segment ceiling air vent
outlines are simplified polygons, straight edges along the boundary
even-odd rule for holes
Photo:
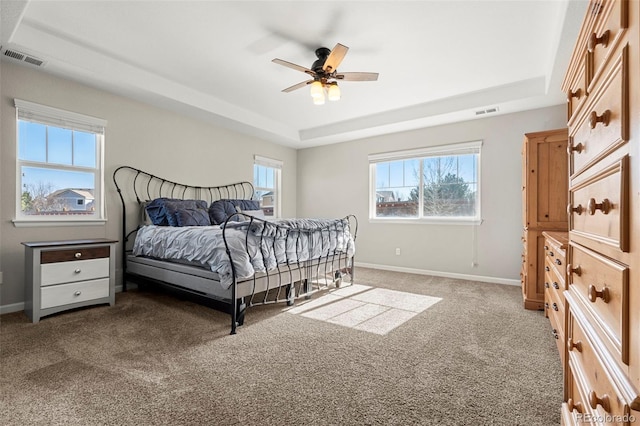
[[[39,67],[44,66],[44,61],[35,57],[15,50],[9,49],[5,49],[2,54],[6,57],[10,58],[17,61],[23,62]]]
[[[486,114],[494,113],[500,110],[499,109],[498,107],[492,107],[485,109],[476,111],[474,115],[478,116]]]

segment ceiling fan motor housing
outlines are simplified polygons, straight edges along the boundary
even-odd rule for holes
[[[315,53],[318,58],[313,64],[311,68],[313,71],[321,75],[324,74],[323,66],[331,52],[331,50],[325,47],[320,48],[316,49]]]

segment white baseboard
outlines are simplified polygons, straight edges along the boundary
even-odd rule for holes
[[[17,303],[6,305],[0,305],[0,315],[15,312],[23,311],[25,307],[25,303],[23,302],[19,302],[21,303]],[[122,291],[122,285],[116,285],[115,288],[115,292],[117,293]]]
[[[375,264],[355,262],[355,267],[362,267],[374,269],[408,273],[423,275],[427,275],[450,278],[484,282],[516,286],[520,287],[521,281],[517,280],[493,277],[444,272],[419,269]],[[357,269],[354,274],[357,276]]]
[[[3,314],[22,311],[24,310],[24,302],[19,302],[21,303],[17,303],[6,305],[0,305],[0,315]]]

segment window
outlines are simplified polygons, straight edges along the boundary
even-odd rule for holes
[[[17,114],[17,177],[16,224],[46,222],[70,223],[104,221],[103,164],[104,132],[106,121],[96,118],[16,99],[15,103]]]
[[[370,219],[434,222],[480,222],[480,150],[482,142],[474,142],[389,153],[370,155]]]
[[[258,156],[256,155],[254,159],[254,177],[255,197],[260,201],[260,205],[264,213],[266,218],[274,218],[279,217],[281,213],[280,208],[280,198],[281,176],[282,162],[280,161]]]

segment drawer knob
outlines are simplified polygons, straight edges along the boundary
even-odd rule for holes
[[[549,253],[549,256],[553,257],[554,255],[554,254],[551,250]]]
[[[609,40],[609,34],[610,34],[609,30],[607,30],[599,37],[597,37],[595,33],[592,33],[588,41],[588,45],[587,48],[590,53],[593,53],[597,45],[602,44],[603,47],[607,47]]]
[[[74,296],[79,296],[81,295],[81,291],[76,291],[74,294]]]
[[[605,393],[601,398],[597,396],[596,391],[591,391],[589,394],[589,403],[592,409],[596,410],[597,405],[601,405],[606,412],[610,412],[610,403],[609,396]]]
[[[553,329],[552,332],[553,337],[557,340],[558,338],[559,340],[559,336],[556,329]]]
[[[549,248],[546,244],[544,247],[544,250],[548,250]]]
[[[567,102],[571,102],[572,98],[574,98],[574,97],[579,99],[582,95],[582,90],[579,88],[574,91],[569,90],[567,93]]]
[[[590,198],[587,206],[587,210],[590,215],[594,215],[597,210],[601,210],[604,214],[608,214],[611,209],[611,205],[610,201],[606,198],[600,203],[597,203],[594,198]]]
[[[78,274],[82,271],[80,270],[82,269],[78,268],[73,271],[77,274]]]
[[[610,299],[610,295],[608,287],[603,287],[602,291],[598,291],[594,285],[589,285],[588,290],[588,296],[589,300],[593,303],[595,303],[598,298],[600,298],[605,302],[603,303],[608,303]]]
[[[572,204],[568,204],[567,209],[568,214],[576,213],[579,215],[581,215],[582,214],[584,210],[581,204],[579,204],[575,207],[574,208]]]
[[[576,411],[579,413],[583,413],[583,410],[582,403],[578,401],[579,402],[574,402],[572,398],[569,398],[567,401],[567,406],[568,404],[569,411]]]
[[[579,266],[573,268],[571,264],[568,264],[567,267],[567,273],[569,276],[575,273],[577,276],[581,276],[581,267]]]
[[[575,152],[580,153],[584,150],[584,146],[582,143],[578,143],[578,144],[574,146],[574,145],[570,143],[567,148],[567,152],[570,156],[575,150]]]
[[[545,271],[548,271],[546,272],[550,271],[550,268],[548,266],[545,266]]]
[[[76,252],[74,256],[77,260],[78,259],[82,257],[82,253],[80,252]]]
[[[558,265],[561,265],[562,263],[560,259],[555,259],[555,263]]]
[[[554,302],[552,305],[553,310],[557,312],[559,309],[559,308],[557,304],[557,303]]]
[[[582,352],[582,342],[580,341],[575,341],[575,343],[571,337],[569,337],[567,341],[567,347],[568,351],[572,351],[575,348],[578,352]]]
[[[553,285],[554,289],[558,290],[559,288],[559,284],[557,282],[553,282]]]
[[[605,127],[609,125],[610,117],[610,110],[606,110],[602,115],[598,115],[595,111],[592,111],[589,117],[589,124],[591,129],[595,129],[595,128],[598,123],[602,123]]]
[[[549,288],[549,283],[547,282],[545,282],[545,288]]]

